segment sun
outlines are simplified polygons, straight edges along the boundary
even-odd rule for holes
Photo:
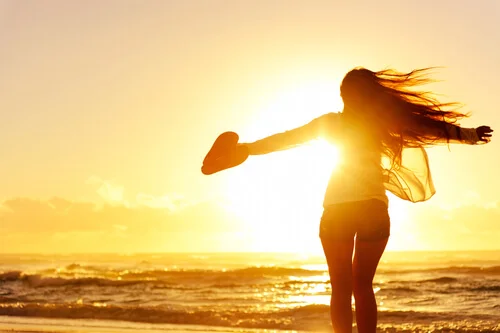
[[[253,244],[252,248],[256,251],[273,252],[315,252],[320,251],[317,231],[322,208],[323,197],[330,173],[338,161],[338,153],[335,148],[324,142],[315,142],[310,145],[287,152],[279,152],[274,155],[264,156],[247,161],[245,166],[227,176],[226,188],[227,208],[241,220],[247,237],[251,239]]]
[[[318,234],[319,219],[321,215],[323,198],[331,172],[339,161],[339,152],[336,147],[323,140],[316,140],[303,146],[289,150],[260,156],[252,156],[243,165],[228,171],[225,177],[224,191],[226,199],[226,208],[240,220],[245,233],[245,238],[250,240],[253,251],[320,253],[321,249]],[[303,125],[316,117],[328,112],[338,112],[342,106],[338,91],[338,87],[334,82],[322,81],[313,81],[290,86],[276,94],[275,98],[269,101],[258,110],[254,120],[240,136],[243,140],[250,138],[247,142]]]

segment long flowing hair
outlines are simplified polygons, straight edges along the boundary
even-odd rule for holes
[[[431,92],[418,90],[414,88],[434,81],[427,76],[431,68],[417,69],[407,73],[400,72],[390,69],[374,72],[364,68],[356,68],[347,73],[342,82],[341,93],[344,103],[344,113],[347,117],[358,120],[359,125],[364,123],[363,130],[375,136],[382,145],[386,155],[391,159],[393,163],[400,164],[403,147],[422,147],[436,144],[444,139],[449,139],[446,127],[450,124],[458,124],[458,121],[468,115],[458,111],[459,103],[440,103]]]

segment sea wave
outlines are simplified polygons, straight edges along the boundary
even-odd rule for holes
[[[227,284],[232,283],[237,284],[241,281],[257,280],[264,278],[297,277],[327,276],[327,270],[309,269],[295,267],[267,266],[255,266],[237,269],[189,269],[155,268],[147,269],[143,267],[123,268],[107,268],[96,265],[88,265],[74,263],[61,267],[54,267],[34,272],[24,272],[17,270],[0,272],[0,282],[16,280],[29,275],[38,275],[43,277],[76,278],[102,278],[110,280],[147,280],[168,281],[200,279],[214,283]],[[377,272],[380,275],[401,275],[417,273],[423,273],[443,276],[442,281],[424,280],[420,282],[449,283],[459,275],[472,275],[491,276],[500,275],[500,266],[448,266],[450,267],[403,269],[391,269],[380,267]]]
[[[55,318],[116,320],[149,323],[181,324],[268,329],[305,330],[324,330],[330,326],[329,307],[325,305],[309,305],[271,311],[251,310],[243,310],[189,309],[176,309],[165,307],[117,306],[94,302],[93,304],[65,304],[31,303],[0,304],[0,315],[7,316]],[[389,323],[393,325],[408,323],[428,324],[437,322],[456,323],[463,322],[481,324],[482,332],[500,332],[500,326],[495,326],[495,317],[484,315],[467,315],[451,312],[447,313],[408,311],[379,311],[379,320],[380,324]],[[459,326],[455,326],[455,332],[465,332],[468,330],[459,330]]]
[[[43,276],[39,274],[27,274],[17,271],[13,271],[0,274],[0,282],[10,282],[19,281],[24,283],[31,287],[37,288],[48,287],[82,286],[89,286],[93,285],[98,286],[128,286],[136,284],[146,283],[149,281],[131,280],[118,280],[94,277],[78,278],[69,278],[59,277]]]
[[[485,275],[500,275],[500,266],[448,266],[446,267],[421,268],[397,269],[382,267],[377,270],[378,273],[389,275],[396,275],[418,273],[425,273],[448,274],[467,274],[474,275],[478,274]]]
[[[24,303],[0,304],[0,315],[7,316],[54,318],[91,319],[114,320],[150,323],[158,323],[200,325],[234,327],[258,328],[263,329],[301,329],[315,325],[319,327],[328,325],[328,307],[320,305],[310,305],[294,309],[290,309],[271,312],[257,312],[245,310],[220,311],[208,309],[174,309],[166,307],[118,306],[99,303],[89,304],[56,304],[40,303],[36,304]]]
[[[408,287],[384,287],[380,289],[387,293],[395,293],[400,294],[415,293],[419,292],[419,290],[414,288]]]
[[[32,274],[16,270],[0,273],[0,288],[5,287],[10,283],[22,283],[23,288],[34,288],[93,287],[123,287],[146,286],[152,289],[179,290],[210,290],[215,293],[221,290],[236,292],[264,288],[270,286],[279,288],[283,290],[307,288],[323,285],[328,289],[330,282],[326,273],[322,271],[299,269],[286,269],[278,267],[256,267],[229,271],[217,270],[152,270],[135,272],[127,271],[122,271],[118,274],[105,274],[101,276],[95,276],[58,274]],[[493,292],[500,291],[500,286],[496,278],[478,281],[474,278],[432,275],[428,278],[415,280],[391,280],[375,283],[376,287],[381,288],[384,292],[409,293],[425,290],[438,290],[442,292],[449,291],[454,292],[454,288],[476,292]]]
[[[469,288],[470,291],[485,292],[500,292],[500,285],[496,284],[498,285],[482,286],[481,286],[473,288]]]
[[[15,270],[0,273],[0,282],[23,281],[33,287],[51,287],[75,285],[123,286],[144,283],[160,284],[164,286],[173,286],[194,281],[199,284],[204,283],[216,287],[222,287],[226,288],[257,283],[261,280],[292,276],[303,277],[325,275],[325,271],[317,270],[310,270],[298,268],[272,267],[253,267],[231,270],[203,270],[199,269],[189,270],[174,270],[164,269],[142,270],[104,270],[87,269],[77,264],[73,264],[63,269],[55,269],[45,270],[41,273],[34,274]]]
[[[416,282],[421,283],[430,283],[447,284],[451,283],[456,282],[459,280],[456,278],[445,276],[441,277],[440,277],[429,279],[419,280]]]

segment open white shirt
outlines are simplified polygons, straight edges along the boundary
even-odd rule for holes
[[[383,152],[372,149],[364,149],[359,145],[353,150],[352,139],[360,134],[343,120],[342,113],[328,113],[317,118],[305,125],[295,129],[273,135],[255,142],[246,144],[249,150],[250,155],[259,155],[292,148],[318,138],[323,138],[336,144],[343,153],[340,165],[333,170],[324,198],[324,207],[337,203],[377,199],[388,202],[385,191],[388,190],[400,198],[414,202],[424,201],[429,199],[435,192],[434,186],[430,172],[427,155],[423,147],[415,148],[403,148],[400,165],[385,165]],[[451,142],[471,144],[476,144],[480,142],[475,129],[461,127],[448,123],[443,129],[429,129],[429,134],[436,137],[436,142]]]

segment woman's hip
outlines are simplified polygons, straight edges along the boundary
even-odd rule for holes
[[[377,240],[389,237],[390,231],[390,221],[387,204],[383,201],[376,199],[369,199],[371,200],[355,201],[335,204],[325,207],[320,224],[320,237],[323,239],[336,239],[340,240],[351,239],[356,235],[359,240]]]

